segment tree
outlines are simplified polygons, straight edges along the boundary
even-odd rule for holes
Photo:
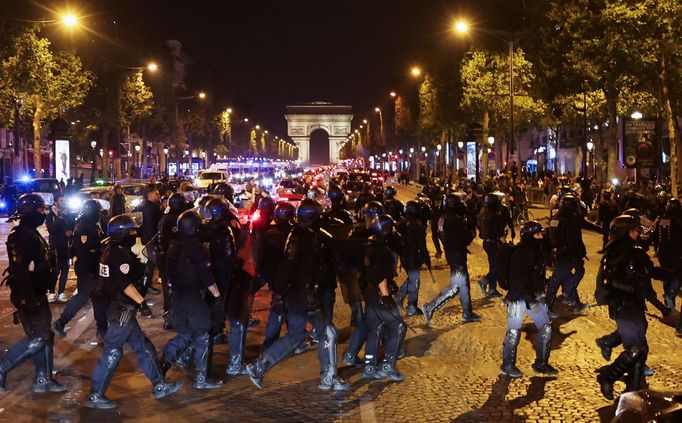
[[[406,103],[406,100],[401,96],[397,96],[395,102],[394,110],[395,128],[395,132],[400,144],[404,143],[406,138],[410,137],[414,130],[414,124],[410,110]]]
[[[430,136],[437,132],[438,118],[438,92],[433,77],[428,73],[426,73],[422,82],[419,87],[419,114],[418,125],[420,132],[425,135]]]
[[[119,110],[119,117],[121,125],[126,128],[130,137],[131,124],[132,125],[140,120],[151,116],[154,105],[153,95],[151,90],[144,82],[142,70],[138,70],[126,76],[121,87]]]
[[[0,67],[0,77],[3,81],[2,94],[10,98],[20,99],[26,110],[30,110],[32,115],[34,162],[36,176],[40,173],[40,165],[41,161],[40,150],[43,120],[59,115],[63,110],[74,108],[80,105],[92,85],[92,74],[84,69],[79,58],[68,52],[52,52],[49,40],[39,36],[34,28],[20,34],[12,41],[8,56],[3,58]]]
[[[249,141],[249,152],[253,154],[255,154],[258,148],[257,133],[254,127],[250,132]]]

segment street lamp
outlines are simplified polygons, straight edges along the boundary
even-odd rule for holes
[[[411,68],[410,72],[413,77],[420,77],[422,72],[420,68],[416,66],[415,66]]]
[[[382,110],[378,107],[375,107],[374,111],[378,113],[382,112],[380,111]]]
[[[494,137],[490,136],[487,140],[490,146],[492,147],[494,145],[495,139]]]
[[[391,93],[390,91],[390,95],[393,99],[394,98],[397,96],[397,93],[392,91]]]
[[[72,28],[76,26],[78,23],[78,19],[74,14],[70,13],[65,13],[62,17],[61,21],[64,26],[68,28]]]
[[[367,119],[363,119],[363,123],[366,124],[368,123]]]
[[[156,63],[152,62],[151,62],[147,65],[147,70],[149,70],[151,72],[155,72],[158,70],[158,66]]]
[[[469,29],[469,25],[466,21],[460,20],[455,23],[453,27],[455,31],[456,32],[460,34],[464,34],[468,33]]]
[[[200,92],[198,95],[199,99],[203,99],[202,100],[206,98],[206,96],[207,96],[205,92]]]
[[[641,112],[637,111],[636,111],[631,114],[631,118],[637,120],[642,119],[643,115]]]

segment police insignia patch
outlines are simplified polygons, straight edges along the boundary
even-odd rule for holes
[[[120,265],[120,271],[124,274],[128,274],[130,269],[130,265],[126,263]]]

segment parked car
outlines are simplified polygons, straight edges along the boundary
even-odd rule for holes
[[[126,210],[130,212],[142,203],[148,186],[148,184],[144,183],[133,183],[129,184],[120,184],[126,199],[125,204]]]
[[[204,190],[208,189],[213,184],[221,182],[226,182],[228,179],[228,175],[226,172],[217,170],[201,170],[197,175],[194,182],[194,185],[197,189]]]
[[[54,194],[60,192],[61,188],[57,179],[53,178],[35,178],[28,181],[19,181],[16,185],[17,191],[16,193],[17,197],[25,193],[35,193],[42,197],[46,205],[51,206],[54,202]]]
[[[295,179],[285,179],[281,180],[276,192],[280,199],[285,199],[288,201],[301,201],[305,196],[305,192],[303,191],[303,187],[301,183]]]

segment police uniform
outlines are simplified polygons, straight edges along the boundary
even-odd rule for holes
[[[420,282],[421,265],[426,264],[430,269],[431,265],[431,261],[426,244],[426,229],[416,217],[408,214],[405,219],[398,225],[397,229],[403,239],[404,245],[409,247],[400,252],[401,256],[401,263],[407,274],[407,278],[400,287],[396,302],[401,306],[406,297],[408,302],[407,315],[413,315],[421,314],[421,310],[417,306]]]
[[[57,294],[63,294],[65,289],[69,271],[69,258],[70,260],[69,247],[70,238],[66,233],[73,230],[73,223],[69,221],[64,217],[55,212],[56,204],[50,210],[45,222],[49,236],[49,243],[52,253],[55,257],[56,269],[58,273]],[[48,288],[52,294],[55,292],[55,284]]]
[[[193,356],[196,369],[195,388],[200,389],[219,387],[221,383],[208,380],[210,348],[211,311],[204,297],[212,295],[207,289],[216,284],[211,269],[209,254],[196,236],[181,235],[171,242],[167,254],[168,263],[167,270],[167,276],[174,289],[174,307],[173,324],[177,331],[177,335],[168,342],[163,351],[164,368],[169,368],[189,346],[190,342],[193,347]]]
[[[481,281],[478,282],[479,287],[484,295],[489,297],[496,296],[501,296],[497,290],[497,277],[495,273],[495,264],[498,250],[501,243],[501,239],[505,234],[505,229],[506,223],[501,213],[499,201],[488,200],[478,218],[479,222],[479,234],[481,239],[483,239],[483,247],[488,259],[489,268],[488,272]],[[488,194],[488,196],[494,196],[494,194]]]
[[[51,314],[46,295],[49,288],[54,285],[56,277],[50,265],[48,245],[36,229],[45,221],[45,215],[38,213],[36,209],[45,207],[42,200],[34,194],[26,194],[18,199],[17,210],[22,209],[22,203],[29,201],[33,203],[32,217],[22,216],[20,224],[12,229],[7,239],[6,245],[9,258],[9,275],[7,282],[11,290],[10,301],[16,309],[16,315],[24,330],[26,336],[10,348],[0,361],[0,393],[6,392],[5,383],[7,375],[11,370],[30,358],[33,362],[36,370],[32,391],[36,393],[55,392],[62,392],[67,389],[52,379],[54,334],[51,329]]]
[[[172,306],[172,286],[169,282],[166,272],[167,260],[167,251],[172,241],[177,238],[177,234],[175,230],[178,218],[182,210],[171,210],[168,214],[164,214],[161,218],[158,225],[157,260],[157,264],[162,282],[163,304],[164,313],[170,312]]]
[[[54,323],[53,327],[58,334],[65,336],[64,329],[65,325],[72,320],[78,311],[82,309],[89,299],[92,301],[98,337],[103,338],[108,327],[106,312],[108,301],[105,292],[100,288],[99,270],[100,257],[104,235],[97,222],[82,218],[77,225],[74,232],[72,249],[76,259],[74,267],[77,278],[77,294],[70,300],[59,318]]]
[[[106,398],[105,392],[122,357],[124,344],[128,344],[133,349],[144,373],[153,385],[153,396],[158,399],[177,391],[181,384],[167,382],[157,356],[155,347],[142,331],[136,318],[137,310],[141,306],[124,292],[127,287],[139,284],[145,274],[145,267],[130,250],[134,241],[124,245],[121,240],[110,238],[102,253],[99,268],[99,276],[110,301],[107,314],[109,324],[104,341],[104,350],[102,356],[95,366],[91,381],[91,391],[85,404],[89,408],[115,408],[117,403]],[[114,220],[127,217],[126,214],[112,218],[109,227],[109,233],[112,229]]]

